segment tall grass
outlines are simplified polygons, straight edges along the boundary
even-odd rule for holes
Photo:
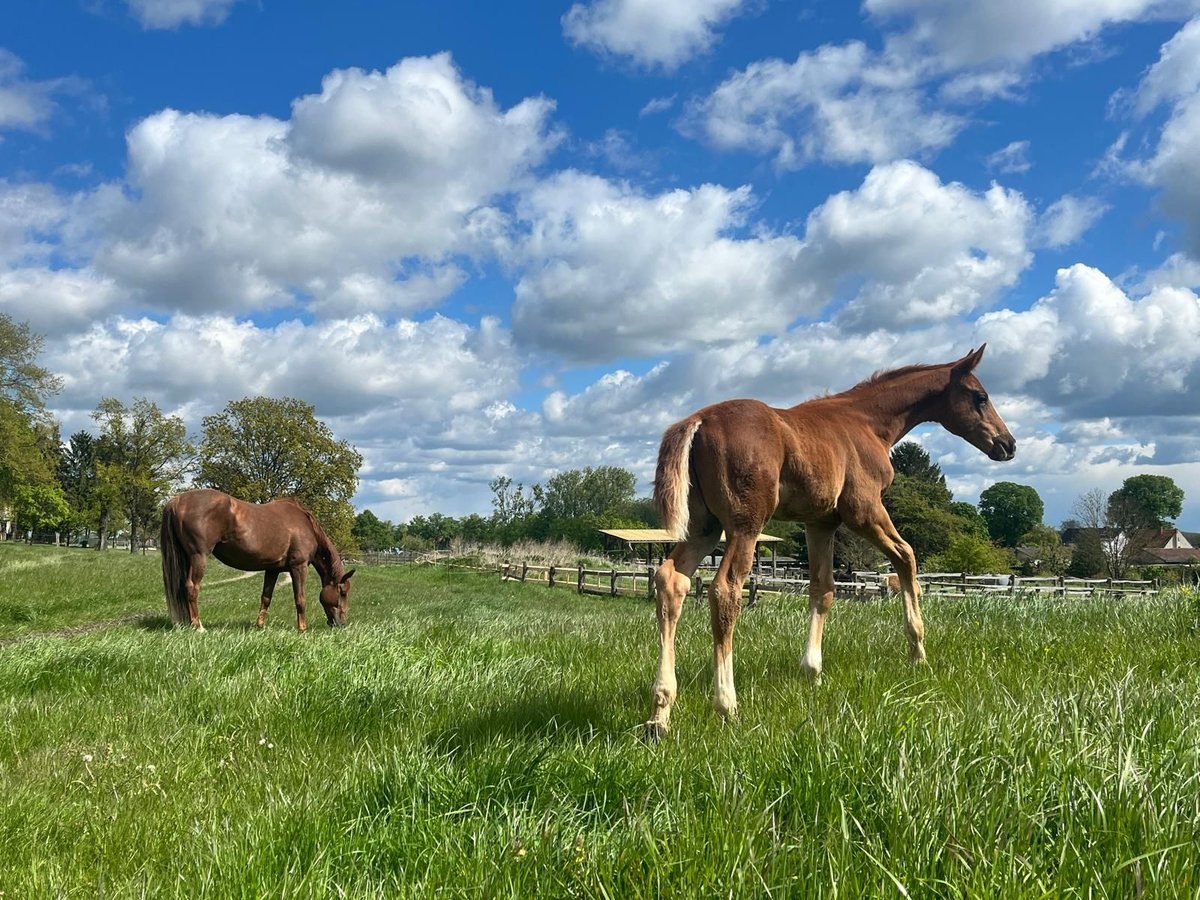
[[[806,614],[800,601],[767,602],[742,616],[736,645],[741,721],[723,726],[709,708],[711,671],[707,615],[690,601],[679,631],[680,697],[670,737],[657,747],[640,741],[657,646],[652,605],[627,598],[596,598],[446,570],[389,566],[356,574],[348,629],[297,634],[283,588],[266,630],[252,630],[258,586],[254,579],[205,588],[200,604],[209,632],[170,631],[161,617],[66,637],[31,637],[0,648],[0,887],[6,897],[183,896],[189,897],[608,896],[1196,896],[1200,889],[1200,624],[1195,594],[1126,601],[1024,601],[990,598],[925,603],[930,667],[909,668],[896,604],[846,602],[834,608],[826,635],[826,681],[814,688],[799,673]],[[156,581],[139,594],[160,608]],[[134,581],[158,576],[148,567],[125,573]]]

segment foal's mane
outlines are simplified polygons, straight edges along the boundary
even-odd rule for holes
[[[942,364],[914,364],[892,369],[878,370],[848,390],[852,391],[879,386],[905,377],[909,375],[928,372],[946,367]]]

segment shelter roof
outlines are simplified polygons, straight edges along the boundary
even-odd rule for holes
[[[663,529],[599,529],[600,533],[633,544],[660,543],[675,543],[676,539],[667,531]],[[760,533],[757,538],[758,543],[780,542],[784,539],[764,533]],[[720,539],[723,543],[726,538],[723,531]]]

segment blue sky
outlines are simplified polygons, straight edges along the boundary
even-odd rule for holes
[[[913,433],[943,466],[957,498],[972,501],[996,479],[1035,485],[1056,524],[1087,489],[1113,490],[1132,474],[1169,474],[1187,492],[1182,526],[1200,530],[1200,85],[1200,4],[1195,0],[1046,0],[1038,5],[932,0],[800,3],[777,0],[610,0],[525,4],[280,3],[269,0],[52,0],[8,9],[0,36],[0,309],[47,335],[45,361],[66,380],[53,406],[67,433],[91,425],[88,414],[102,397],[149,397],[199,430],[200,418],[245,395],[300,396],[367,457],[356,504],[398,522],[420,513],[488,512],[488,480],[502,473],[529,484],[568,468],[607,464],[630,467],[646,492],[662,427],[703,404],[742,395],[783,406],[852,384],[881,367],[954,359],[987,340],[980,374],[1020,443],[1015,462],[999,465],[932,425]]]

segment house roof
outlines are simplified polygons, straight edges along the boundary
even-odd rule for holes
[[[1200,563],[1200,548],[1171,549],[1159,548],[1146,548],[1143,552],[1148,556],[1152,557],[1165,564],[1184,565],[1192,563]]]
[[[677,539],[664,529],[599,529],[600,533],[633,544],[660,543],[675,543]],[[783,538],[762,533],[757,538],[758,543],[782,542]],[[724,542],[726,535],[722,532],[720,540]]]

